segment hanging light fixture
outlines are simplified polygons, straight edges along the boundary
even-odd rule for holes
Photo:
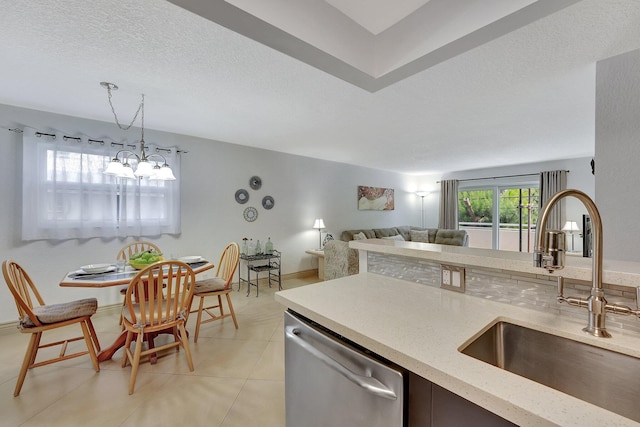
[[[103,173],[109,175],[125,178],[134,179],[144,177],[157,180],[174,180],[176,179],[164,156],[155,153],[147,155],[145,150],[144,131],[144,95],[142,93],[141,102],[130,124],[124,127],[120,124],[112,102],[112,92],[118,89],[117,85],[107,82],[101,82],[100,85],[106,88],[108,93],[108,100],[117,125],[121,130],[127,130],[133,125],[139,113],[141,116],[141,124],[140,155],[125,149],[118,151]],[[137,160],[137,166],[135,172],[129,162],[130,157],[135,157]],[[155,161],[155,166],[150,163]],[[118,158],[122,156],[122,161]],[[159,157],[159,161],[154,159]]]

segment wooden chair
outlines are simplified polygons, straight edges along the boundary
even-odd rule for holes
[[[197,342],[200,328],[202,324],[222,319],[228,317],[232,317],[236,329],[238,329],[238,324],[231,300],[230,294],[232,290],[232,281],[239,262],[239,247],[237,243],[233,242],[227,245],[222,254],[216,272],[216,277],[196,282],[194,293],[194,298],[200,298],[198,310],[190,311],[193,313],[198,312],[194,341]],[[205,297],[217,296],[217,304],[205,307],[204,305]],[[222,302],[222,295],[225,295],[229,311],[225,313]],[[208,314],[209,318],[202,320],[203,311]],[[219,314],[210,310],[219,308]]]
[[[133,242],[126,245],[119,251],[116,257],[117,260],[123,260],[128,261],[129,258],[134,254],[146,251],[151,250],[161,253],[161,251],[158,246],[150,242],[144,241],[139,241],[137,242]]]
[[[2,271],[8,287],[15,300],[19,317],[19,323],[18,328],[21,333],[29,333],[31,336],[14,391],[14,397],[19,395],[28,370],[34,368],[89,354],[96,372],[100,370],[96,354],[101,349],[91,319],[97,308],[97,300],[93,298],[85,299],[59,304],[45,305],[44,301],[28,274],[20,265],[13,261],[7,260],[2,263]],[[68,326],[74,324],[80,324],[82,335],[49,343],[41,343],[43,332]],[[59,355],[36,363],[36,357],[39,349],[55,346],[62,346]],[[87,350],[66,355],[68,343],[84,339]]]
[[[125,295],[125,306],[123,310],[123,325],[127,332],[122,363],[123,369],[129,361],[132,366],[129,387],[129,394],[133,394],[138,369],[141,357],[147,355],[151,355],[161,350],[176,347],[179,351],[180,345],[184,348],[190,371],[194,369],[185,326],[193,296],[195,280],[195,274],[191,268],[183,262],[171,260],[156,263],[149,266],[137,273],[128,286]],[[169,331],[173,334],[174,340],[159,347],[149,346],[148,350],[142,350],[145,337],[152,345],[154,336],[161,332]],[[135,348],[132,353],[130,347],[135,334]],[[166,288],[162,289],[165,282]]]
[[[142,252],[151,250],[160,253],[162,253],[158,246],[153,243],[146,241],[140,241],[136,242],[132,242],[128,244],[121,248],[116,257],[116,260],[121,260],[128,261],[131,255]],[[124,296],[127,288],[121,288],[120,293]],[[122,325],[122,314],[119,320],[119,324]],[[123,305],[124,307],[124,300]]]

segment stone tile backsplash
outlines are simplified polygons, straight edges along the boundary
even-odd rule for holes
[[[465,266],[466,294],[472,296],[557,314],[570,316],[574,319],[580,316],[587,320],[586,310],[556,301],[557,290],[556,285],[556,277],[552,277],[498,269]],[[368,271],[374,273],[435,287],[440,287],[440,263],[422,259],[368,252]],[[634,293],[619,287],[605,285],[607,302],[627,305],[634,309],[636,305]],[[607,328],[615,327],[640,333],[640,320],[633,316],[612,315],[607,314]],[[564,295],[588,298],[592,283],[566,280]]]

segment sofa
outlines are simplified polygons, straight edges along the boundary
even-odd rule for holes
[[[377,238],[440,244],[463,246],[468,246],[468,234],[463,230],[438,229],[409,226],[401,226],[388,228],[345,230],[341,233],[340,240],[331,240],[324,245],[325,280],[333,279],[359,273],[359,263],[358,250],[349,247],[348,242],[352,240],[371,239]]]

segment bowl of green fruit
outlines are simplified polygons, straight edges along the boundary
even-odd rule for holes
[[[163,260],[162,254],[152,250],[151,250],[131,255],[129,259],[129,265],[135,269],[139,270],[145,268],[150,265]]]

